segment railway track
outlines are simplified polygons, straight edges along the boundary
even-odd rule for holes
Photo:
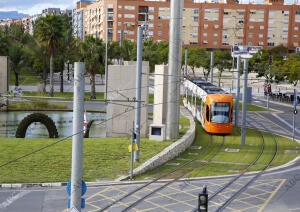
[[[266,151],[266,140],[260,128],[256,128],[261,139],[262,143],[260,152],[252,163],[251,163],[239,174],[230,180],[224,185],[216,191],[211,194],[208,199],[209,202],[213,201],[213,206],[209,208],[209,211],[224,211],[229,204],[233,201],[241,194],[261,176],[266,170],[266,169],[270,167],[272,163],[275,159],[278,152],[278,142],[276,136],[272,134],[273,139],[272,140],[275,144],[275,150],[273,150],[272,156],[269,161],[265,164],[261,170],[254,174],[249,177],[248,181],[242,182],[246,180],[245,179],[238,181],[240,179],[254,166],[256,165]],[[264,126],[260,123],[256,124],[261,125],[264,129]]]
[[[264,134],[261,130],[265,127],[258,122],[256,126],[261,125],[261,128],[257,128],[260,139],[262,142],[260,152],[252,162],[236,176],[231,179],[221,187],[209,195],[208,199],[212,206],[209,207],[209,211],[223,211],[236,199],[264,173],[270,166],[276,157],[278,150],[278,143],[275,135],[272,134],[273,138],[272,140],[275,144],[275,149],[269,150],[267,148],[269,141],[267,142]],[[174,183],[182,181],[182,179],[195,169],[200,169],[208,165],[218,154],[224,147],[225,141],[225,137],[223,137],[222,143],[214,153],[209,155],[209,157],[205,160],[200,160],[200,157],[195,157],[190,160],[185,162],[178,167],[165,174],[162,175],[150,181],[127,193],[119,198],[112,201],[98,211],[129,211],[132,209],[136,209],[140,203],[146,201],[147,198],[160,192],[165,188]],[[256,172],[257,173],[245,176],[246,173],[250,171],[254,166],[258,164],[266,151],[273,151],[272,152],[272,157],[263,166],[260,171]],[[211,136],[209,142],[203,150],[202,155],[208,152],[213,147],[213,136]],[[191,171],[182,173],[182,170],[190,166],[194,167]],[[169,176],[174,176],[173,180],[161,181]],[[133,198],[137,192],[139,193],[138,198]],[[154,187],[150,188],[151,185],[155,185]]]
[[[209,154],[209,158],[204,161],[199,159],[201,157],[195,157],[169,172],[158,177],[152,180],[137,188],[116,200],[108,204],[103,208],[98,211],[106,211],[111,208],[114,209],[118,208],[118,211],[128,211],[136,206],[143,201],[149,197],[162,190],[171,184],[179,181],[185,176],[194,170],[194,168],[199,168],[207,166],[219,152],[223,149],[225,142],[225,138],[223,135],[222,143],[215,152]],[[172,179],[164,182],[160,182],[160,186],[155,189],[149,189],[149,186],[154,184],[170,175],[175,175],[176,177]],[[202,155],[209,152],[213,145],[213,135],[210,135],[210,140],[205,148],[202,153]],[[144,195],[135,201],[131,201],[128,205],[129,200],[134,194],[138,192],[144,191]],[[193,169],[189,172],[181,172],[183,168],[193,165]],[[126,207],[124,207],[125,203],[123,202],[127,202]],[[178,172],[178,174],[175,173]]]

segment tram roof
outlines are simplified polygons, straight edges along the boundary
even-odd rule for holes
[[[224,90],[209,82],[198,79],[191,79],[189,80],[198,86],[202,89],[208,94],[212,94],[227,93]]]

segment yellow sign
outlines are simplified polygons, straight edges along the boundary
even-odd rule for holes
[[[138,150],[138,145],[135,143],[133,146],[133,150],[136,151]],[[131,152],[132,150],[132,145],[129,145],[128,147],[128,151]]]

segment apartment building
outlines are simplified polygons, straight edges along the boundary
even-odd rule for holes
[[[262,46],[264,48],[270,48],[281,44],[287,47],[292,51],[300,45],[300,4],[284,5],[283,0],[273,0],[260,4],[240,4],[235,0],[225,2],[213,3],[217,1],[199,1],[185,0],[183,12],[183,23],[182,34],[183,44],[190,45],[195,45],[209,49],[229,49],[233,44],[240,45]],[[118,41],[122,39],[136,40],[138,26],[143,25],[147,25],[147,36],[158,41],[169,41],[170,1],[166,0],[157,1],[153,0],[100,0],[94,3],[89,4],[79,9],[83,11],[82,32],[83,37],[89,34],[102,39]]]

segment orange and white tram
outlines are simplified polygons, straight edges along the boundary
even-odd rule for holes
[[[205,131],[209,133],[216,134],[231,134],[232,130],[233,100],[233,96],[227,93],[222,89],[216,86],[211,83],[201,80],[197,79],[186,79],[184,82],[185,95],[184,100],[184,105],[193,115],[201,124]]]

